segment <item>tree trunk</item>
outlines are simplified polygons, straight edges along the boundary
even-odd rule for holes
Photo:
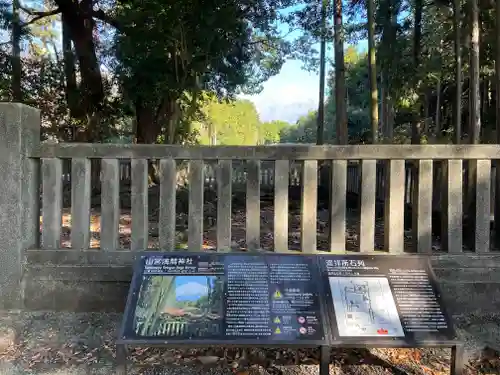
[[[381,72],[380,79],[380,90],[381,94],[380,107],[380,127],[382,131],[383,138],[387,138],[387,125],[386,118],[387,120],[386,112],[387,108],[386,103],[386,97],[385,76],[385,69],[383,68]]]
[[[443,48],[443,40],[441,39],[439,43],[438,54],[439,61],[438,74],[436,88],[436,96],[435,123],[435,132],[438,142],[441,137],[442,133],[441,116],[441,111],[442,79],[442,67],[443,61],[442,56]]]
[[[176,141],[177,128],[179,120],[181,115],[179,106],[176,100],[170,100],[168,108],[168,112],[164,115],[168,118],[167,122],[168,126],[166,140],[168,144],[174,144]],[[159,121],[161,126],[161,119],[157,119]]]
[[[471,50],[470,85],[470,100],[471,104],[470,125],[470,144],[478,144],[480,141],[481,121],[480,104],[480,92],[479,69],[479,15],[478,0],[471,0],[472,31],[471,40]]]
[[[420,73],[419,71],[420,67],[420,54],[421,48],[422,26],[423,4],[423,0],[415,0],[414,27],[414,32],[413,55],[415,75],[414,82],[414,89],[418,94],[418,89]],[[416,144],[420,143],[421,129],[420,130],[421,125],[420,112],[421,107],[419,98],[417,99],[417,103],[415,103],[415,107],[413,111],[412,128],[412,143]]]
[[[94,22],[92,15],[92,10],[93,2],[90,0],[83,0],[79,3],[66,0],[55,0],[56,4],[60,8],[68,26],[78,59],[82,82],[81,87],[83,96],[82,100],[87,113],[92,113],[100,110],[102,106],[104,98],[104,92],[101,72],[100,71],[99,62],[97,58],[93,36]]]
[[[317,131],[316,144],[321,146],[324,142],[324,119],[325,97],[325,81],[326,59],[326,23],[327,0],[322,0],[321,16],[322,28],[321,33],[320,52],[319,93],[318,109],[317,118]]]
[[[21,49],[20,45],[21,41],[21,28],[20,17],[19,13],[20,7],[19,0],[14,0],[13,2],[12,39],[12,56],[11,60],[12,66],[12,79],[11,83],[12,97],[13,102],[23,102],[22,93],[21,79],[22,75],[21,54]]]
[[[317,131],[316,144],[321,146],[324,142],[324,123],[325,101],[325,86],[326,64],[326,48],[327,26],[327,16],[328,0],[322,0],[321,17],[321,26],[320,57],[319,88],[318,113],[317,116]],[[332,222],[332,197],[331,182],[332,172],[331,163],[325,162],[320,163],[320,186],[326,188],[328,192],[329,207],[328,224],[331,229]],[[334,239],[331,236],[331,231],[328,231],[329,243]]]
[[[436,87],[436,102],[435,123],[435,129],[436,135],[439,139],[440,138],[442,134],[441,123],[441,76],[439,76],[438,79]]]
[[[147,106],[140,103],[135,103],[136,111],[136,133],[135,135],[136,143],[141,144],[154,144],[161,131],[161,127],[156,120],[154,114],[154,110],[152,110]],[[148,182],[149,186],[155,185],[159,184],[158,174],[154,164],[152,161],[148,161]]]
[[[337,141],[341,145],[347,144],[348,140],[347,117],[346,92],[345,77],[344,47],[343,42],[342,6],[342,0],[335,0],[334,23],[335,64],[335,83],[336,113]]]
[[[394,106],[393,101],[391,95],[387,95],[386,105],[387,127],[387,135],[388,139],[392,142],[394,135]]]
[[[413,47],[413,62],[414,68],[413,89],[417,95],[416,103],[414,103],[412,110],[411,144],[421,144],[421,101],[419,96],[420,94],[420,79],[421,75],[420,68],[420,58],[421,48],[422,28],[423,0],[415,0]],[[418,202],[418,191],[417,187],[419,183],[419,166],[417,162],[413,162],[410,164],[411,182],[410,193],[412,198],[412,202]],[[418,223],[418,210],[414,209],[412,212],[412,224],[413,234],[416,238],[417,234],[416,230]]]
[[[371,96],[370,101],[370,117],[372,136],[372,143],[378,143],[379,122],[378,109],[377,74],[376,66],[375,45],[375,20],[374,0],[367,0],[368,33],[369,69],[369,79]]]
[[[487,118],[489,105],[489,81],[488,77],[485,77],[482,82],[481,99],[481,117],[483,120]]]
[[[81,118],[84,114],[79,104],[79,95],[76,75],[75,58],[72,46],[72,40],[68,23],[64,14],[62,16],[62,45],[64,57],[64,68],[66,85],[65,90],[67,104],[72,118]],[[72,134],[76,134],[75,128]]]
[[[386,113],[388,125],[388,137],[393,143],[394,133],[394,127],[395,113],[392,86],[389,71],[386,78],[386,97],[387,95],[386,104]],[[397,38],[397,34],[399,26],[398,23],[398,15],[400,11],[401,3],[393,0],[391,0],[390,5],[389,19],[390,21],[390,40],[396,42]],[[390,66],[394,69],[393,64]],[[392,44],[388,45],[392,47]]]
[[[461,11],[460,5],[461,1],[459,0],[454,0],[453,4],[454,12],[453,19],[454,37],[455,71],[456,90],[455,93],[455,109],[454,113],[455,129],[455,144],[461,144],[462,128],[462,78],[461,47],[460,19]]]
[[[423,108],[424,113],[423,118],[423,128],[421,132],[422,135],[428,135],[430,127],[430,120],[431,122],[430,113],[430,104],[431,92],[428,90],[426,90],[424,95]]]
[[[496,7],[496,59],[495,68],[496,73],[495,77],[496,97],[495,109],[496,115],[496,138],[497,144],[500,144],[500,1],[497,0]],[[497,160],[495,164],[495,175],[496,173],[495,182],[495,236],[497,245],[500,244],[500,161]]]
[[[152,144],[156,143],[156,140],[161,131],[161,126],[157,122],[154,115],[154,111],[149,108],[150,107],[140,105],[136,105],[136,138],[138,144]]]
[[[78,57],[81,76],[82,78],[82,88],[85,96],[84,101],[87,111],[97,111],[101,109],[104,96],[102,78],[97,58],[91,29],[84,28],[72,27],[71,30],[76,53]]]
[[[496,42],[496,65],[495,63],[496,70],[496,74],[495,78],[496,80],[495,84],[496,90],[496,135],[497,143],[500,144],[500,1],[497,1],[496,6],[496,37],[497,35]],[[499,178],[500,177],[500,173],[498,173]],[[499,198],[500,196],[500,190],[499,192]]]
[[[481,120],[481,110],[479,62],[480,55],[479,42],[479,31],[480,33],[478,0],[471,0],[471,37],[470,60],[470,93],[469,98],[470,103],[469,126],[470,133],[468,141],[472,144],[477,144],[480,142]],[[469,160],[467,164],[468,165],[467,178],[466,210],[465,211],[474,232],[476,227],[475,222],[476,190],[476,168],[477,162],[473,160]],[[475,237],[467,236],[467,240]],[[469,247],[474,243],[468,243]],[[466,228],[467,232],[471,228]]]

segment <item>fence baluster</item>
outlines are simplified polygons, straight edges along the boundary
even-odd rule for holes
[[[231,235],[232,209],[231,211],[232,203],[232,160],[219,160],[216,173],[217,197],[217,251],[231,251]]]
[[[491,196],[491,160],[476,160],[476,188],[475,231],[475,251],[478,253],[484,253],[490,251],[490,231],[491,209],[491,204],[490,200]]]
[[[302,184],[301,231],[301,251],[305,253],[314,253],[317,249],[317,207],[318,185],[318,177],[317,168],[318,164],[317,160],[305,160],[303,164],[301,180],[302,180]]]
[[[389,160],[387,170],[387,182],[385,205],[385,214],[384,231],[385,249],[391,253],[400,253],[404,252],[404,228],[405,172],[405,160]]]
[[[246,239],[247,249],[251,251],[259,249],[260,245],[260,161],[256,160],[248,160],[246,164],[247,166],[247,178],[246,187],[247,191],[246,198]]]
[[[333,160],[331,164],[332,171],[331,174],[331,199],[330,236],[330,251],[340,252],[344,252],[346,248],[346,239],[345,235],[346,227],[346,204],[347,182],[347,160]]]
[[[375,234],[375,212],[376,190],[376,172],[377,160],[361,160],[361,186],[360,207],[359,242],[360,252],[371,252],[375,250],[374,244]]]
[[[442,226],[441,233],[442,249],[450,253],[461,253],[463,250],[462,225],[463,205],[463,164],[462,160],[447,160],[443,162],[443,177],[441,180],[443,185],[442,204],[441,214],[442,218]]]
[[[189,207],[188,230],[188,251],[200,251],[203,247],[203,218],[204,212],[203,207],[204,185],[204,181],[203,174],[204,164],[203,160],[192,160],[189,164]]]
[[[71,165],[71,247],[80,250],[89,248],[90,242],[90,211],[91,189],[91,163],[89,159],[85,158],[73,158]]]
[[[177,185],[176,174],[176,161],[173,159],[160,159],[160,202],[158,227],[159,235],[159,248],[163,251],[173,251],[175,248],[176,205],[176,189]]]
[[[416,183],[416,193],[415,198],[412,203],[412,239],[414,250],[419,253],[432,253],[432,209],[433,187],[433,160],[420,160],[418,163],[418,175]]]
[[[42,221],[42,247],[46,249],[59,249],[61,245],[62,213],[62,160],[55,158],[42,160]]]
[[[288,195],[289,181],[290,165],[288,160],[275,160],[274,184],[275,182],[274,191],[274,252],[283,252],[288,250]]]
[[[131,212],[132,216],[131,233],[131,250],[135,251],[140,250],[146,250],[148,247],[149,224],[148,217],[148,159],[132,159],[131,164]]]
[[[23,217],[22,222],[22,230],[24,234],[23,239],[23,248],[27,249],[40,247],[40,181],[41,168],[40,159],[27,159],[24,164],[23,169],[23,185],[22,190],[23,208],[22,213]]]
[[[102,159],[101,162],[102,184],[101,195],[101,230],[100,234],[101,240],[100,249],[107,251],[112,251],[119,248],[119,225],[120,211],[119,188],[120,184],[119,175],[119,163],[118,159]]]

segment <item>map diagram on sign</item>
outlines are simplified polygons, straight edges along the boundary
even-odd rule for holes
[[[404,337],[404,333],[387,278],[377,277],[330,277],[329,280],[339,334],[340,336],[391,337]]]

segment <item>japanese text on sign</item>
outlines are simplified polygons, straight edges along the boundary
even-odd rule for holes
[[[327,259],[326,262],[327,266],[334,267],[365,267],[365,263],[364,260],[358,260],[350,259],[352,260]]]

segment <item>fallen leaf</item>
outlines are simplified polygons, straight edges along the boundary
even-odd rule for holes
[[[198,356],[197,359],[201,364],[206,366],[208,365],[212,365],[216,363],[220,360],[220,357],[216,356]]]

